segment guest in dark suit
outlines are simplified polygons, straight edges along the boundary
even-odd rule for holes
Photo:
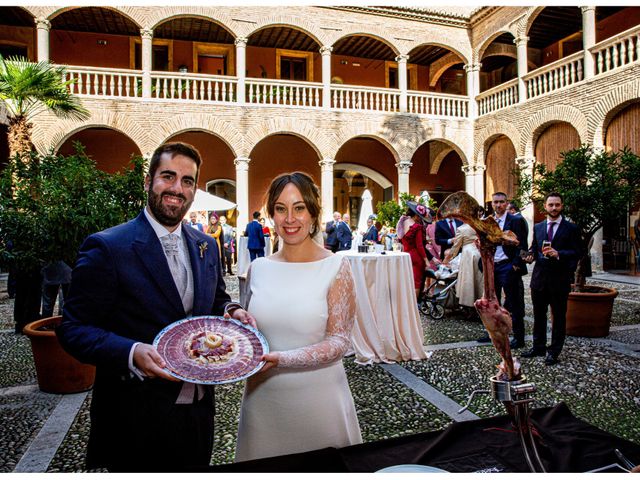
[[[260,216],[260,212],[256,211],[253,214],[253,220],[247,226],[245,230],[245,234],[248,238],[247,249],[248,247],[251,262],[259,257],[264,257],[265,242],[262,224],[259,222]]]
[[[87,237],[79,252],[63,314],[63,321],[57,332],[63,347],[80,361],[97,365],[91,408],[91,426],[87,451],[87,468],[105,467],[111,471],[175,471],[208,466],[212,455],[214,410],[213,389],[179,381],[163,370],[166,363],[151,344],[158,333],[169,324],[189,316],[229,314],[240,321],[255,325],[255,320],[237,304],[231,302],[222,277],[218,249],[212,238],[180,223],[194,199],[201,160],[198,151],[184,143],[168,143],[159,147],[153,154],[144,184],[149,197],[146,208],[133,220]]]
[[[449,218],[447,219],[443,219],[436,222],[435,233],[435,238],[436,242],[440,247],[440,259],[444,260],[446,250],[452,246],[457,228],[462,225],[462,221],[455,219]]]
[[[512,245],[496,247],[494,258],[494,283],[497,297],[500,302],[504,289],[505,299],[503,305],[510,312],[512,319],[513,338],[510,344],[512,348],[524,348],[525,331],[524,324],[524,288],[521,277],[527,274],[527,266],[519,252],[528,250],[527,227],[524,217],[511,215],[507,211],[507,195],[502,192],[497,192],[492,195],[492,205],[494,212],[494,218],[503,231],[512,231],[516,236],[519,242],[518,246]],[[478,338],[478,342],[490,342],[489,335]]]
[[[340,221],[336,228],[337,232],[336,233],[338,244],[338,251],[350,250],[352,245],[352,240],[353,236],[349,222],[350,218],[346,212],[342,217],[343,221]]]
[[[364,234],[362,240],[365,241],[371,241],[377,244],[378,242],[378,231],[374,224],[375,216],[371,215],[367,220],[367,230]]]
[[[544,208],[547,213],[547,219],[535,225],[530,255],[525,259],[530,262],[536,260],[530,284],[534,315],[533,348],[521,355],[524,357],[546,356],[544,364],[551,365],[557,363],[565,338],[567,301],[580,253],[580,241],[578,227],[561,216],[563,206],[561,194],[554,192],[546,195]],[[547,312],[550,305],[553,317],[551,345],[546,348]],[[543,241],[551,241],[550,246],[543,246]]]
[[[334,212],[332,221],[327,222],[325,229],[327,235],[326,244],[326,248],[330,250],[334,253],[339,250],[338,249],[337,226],[341,221],[342,217],[340,212]]]

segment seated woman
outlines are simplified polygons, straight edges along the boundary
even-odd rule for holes
[[[270,345],[271,352],[262,357],[266,363],[261,371],[247,380],[241,408],[236,453],[236,461],[288,454],[329,447],[342,447],[362,442],[356,411],[341,359],[351,344],[350,338],[355,316],[355,288],[348,258],[334,254],[322,246],[320,222],[321,212],[319,190],[307,174],[296,172],[275,177],[267,193],[267,210],[280,240],[280,249],[269,257],[256,259],[251,265],[248,275],[248,310],[256,318],[258,326]],[[321,236],[318,243],[313,236]]]

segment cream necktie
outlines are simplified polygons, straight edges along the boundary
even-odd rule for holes
[[[184,299],[188,281],[186,268],[179,258],[179,244],[178,246],[179,237],[175,234],[172,233],[159,238],[162,243],[171,273],[181,299]]]

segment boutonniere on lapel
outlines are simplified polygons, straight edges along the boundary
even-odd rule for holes
[[[208,246],[208,243],[205,241],[200,241],[199,240],[198,245],[200,256],[201,259],[204,258],[204,255],[207,250]]]

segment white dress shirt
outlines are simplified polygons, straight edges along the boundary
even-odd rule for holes
[[[495,252],[494,257],[494,262],[496,263],[508,259],[505,253],[502,245],[498,245]],[[494,217],[499,226],[501,230],[504,230],[504,225],[507,217],[506,211],[502,217]]]

